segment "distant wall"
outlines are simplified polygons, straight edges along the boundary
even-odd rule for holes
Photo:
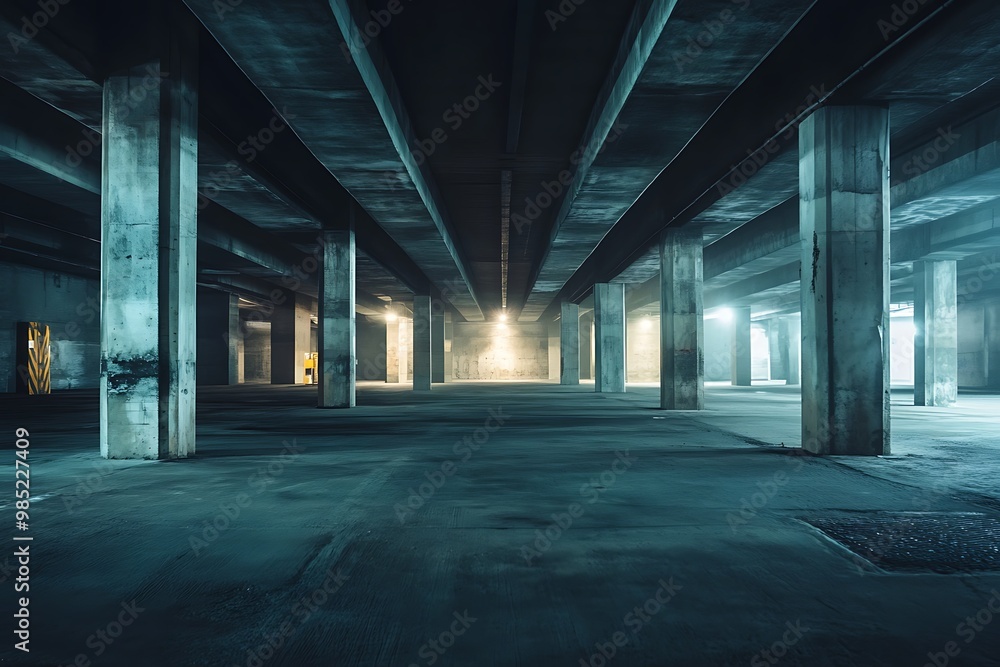
[[[454,323],[454,340],[452,345],[453,377],[458,380],[524,380],[549,379],[548,328],[545,323],[510,323],[502,330],[497,323],[463,323]]]
[[[386,326],[384,318],[357,315],[356,321],[357,381],[386,381]]]
[[[626,339],[627,357],[626,365],[628,382],[637,383],[645,383],[658,382],[660,374],[660,317],[630,317],[627,321]]]
[[[249,321],[243,321],[244,339],[244,381],[248,383],[255,382],[269,383],[271,379],[271,326],[269,322]]]
[[[99,281],[61,273],[6,263],[0,263],[0,349],[0,392],[11,393],[16,390],[16,322],[37,321],[50,327],[51,355],[51,385],[53,390],[59,390],[98,387],[100,378],[100,288]]]

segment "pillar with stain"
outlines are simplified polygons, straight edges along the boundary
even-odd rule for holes
[[[323,232],[323,255],[321,267],[318,324],[319,369],[318,408],[353,408],[356,404],[356,316],[355,312],[356,258],[355,233],[353,229]]]
[[[660,316],[661,334],[660,357],[661,410],[700,410],[704,408],[704,326],[703,303],[703,238],[700,230],[668,229],[662,233],[660,240]]]
[[[191,457],[195,452],[197,189],[198,163],[198,26],[177,19],[178,12],[168,3],[153,2],[134,9],[143,16],[132,27],[148,32],[144,54],[131,53],[114,66],[103,84],[102,177],[100,446],[103,457],[118,459],[157,459]]]
[[[600,393],[624,393],[626,389],[626,348],[625,287],[624,283],[595,284],[594,291],[595,311],[595,390]]]
[[[889,152],[889,113],[886,108],[858,107],[823,107],[804,121],[800,128],[800,216],[802,259],[802,440],[805,450],[819,454],[852,455],[884,455],[890,452],[889,347],[889,227],[890,213]]]

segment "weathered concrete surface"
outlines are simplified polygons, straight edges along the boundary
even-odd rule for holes
[[[356,405],[357,354],[356,343],[356,255],[355,234],[354,230],[324,231],[318,321],[319,375],[318,407],[323,408],[350,408]]]
[[[659,392],[655,386],[612,397],[555,385],[456,383],[423,395],[375,383],[360,385],[357,410],[316,411],[313,387],[242,387],[205,389],[198,395],[199,456],[185,465],[100,460],[98,456],[97,392],[60,394],[46,406],[3,396],[0,428],[29,427],[38,468],[32,517],[39,552],[33,552],[32,608],[39,610],[29,657],[0,646],[0,659],[22,666],[66,665],[81,653],[101,666],[240,665],[288,621],[292,632],[266,664],[281,667],[323,665],[427,664],[418,653],[465,611],[477,619],[441,658],[440,665],[579,665],[620,630],[627,636],[616,665],[747,665],[798,620],[808,630],[780,664],[826,667],[920,665],[955,638],[956,624],[980,611],[1000,584],[1000,575],[889,575],[873,567],[857,568],[853,556],[800,521],[829,512],[912,511],[918,501],[929,500],[929,511],[997,513],[1000,485],[995,424],[1000,398],[972,397],[962,407],[929,412],[899,403],[897,437],[900,452],[920,455],[857,460],[791,457],[779,447],[748,446],[743,437],[792,445],[798,436],[798,395],[783,388],[708,388],[709,410],[693,416],[653,411]],[[109,624],[133,600],[143,610],[96,662],[86,639]],[[990,624],[972,643],[962,643],[961,665],[988,667],[1000,652],[1000,637]],[[672,578],[682,589],[634,633],[624,618]],[[764,507],[733,531],[728,519],[781,473],[785,475]],[[408,499],[450,460],[458,469],[416,509],[405,511]],[[329,571],[343,580],[308,616],[296,603],[323,587]],[[241,498],[245,506],[202,546],[205,529]],[[529,564],[522,555],[547,529],[559,537]],[[549,528],[575,502],[585,510],[566,530]],[[454,451],[455,443],[478,436],[479,449]],[[627,453],[632,466],[616,465],[618,453]]]
[[[802,331],[803,441],[807,450],[819,454],[879,455],[890,453],[889,399],[889,115],[887,109],[872,107],[825,107],[806,119],[800,128],[800,170],[802,246]]]
[[[606,283],[594,285],[595,353],[595,388],[598,393],[622,393],[626,391],[626,349],[625,338],[626,334],[625,295],[625,285],[621,283]]]
[[[914,315],[916,333],[914,339],[914,390],[915,406],[945,407],[953,405],[958,401],[958,326],[957,263],[952,261],[915,262],[914,269],[915,296]]]
[[[432,335],[432,382],[437,384],[444,383],[446,379],[446,325],[444,312],[439,312],[435,309],[432,313],[431,331]]]
[[[453,353],[455,378],[461,380],[546,380],[549,376],[549,353],[548,326],[541,323],[502,323],[461,322],[454,325]],[[558,354],[558,342],[556,348]]]
[[[413,304],[412,337],[413,360],[412,365],[413,388],[417,391],[430,391],[432,387],[432,359],[433,355],[431,323],[432,313],[432,300],[430,296],[415,296]]]
[[[705,372],[704,337],[704,268],[702,235],[700,230],[667,230],[661,235],[659,247],[661,267],[660,274],[660,289],[661,357],[660,370],[661,408],[665,410],[701,410],[704,406],[704,378]]]
[[[108,458],[183,458],[195,453],[197,211],[198,132],[197,51],[196,36],[177,28],[171,38],[172,50],[164,42],[162,55],[112,73],[104,84],[101,268],[101,453]]]
[[[559,380],[562,385],[578,385],[581,378],[581,327],[579,305],[565,301],[561,306],[560,329],[560,349]]]
[[[732,310],[731,379],[733,386],[751,387],[752,381],[751,328],[751,307],[738,307],[730,309]]]

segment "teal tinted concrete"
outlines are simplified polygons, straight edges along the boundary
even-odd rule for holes
[[[85,642],[133,600],[144,610],[100,658],[100,665],[246,665],[248,655],[288,622],[290,635],[266,665],[425,665],[421,647],[450,629],[456,612],[476,619],[439,660],[441,665],[575,665],[620,631],[629,639],[615,657],[620,665],[745,665],[782,638],[790,622],[808,628],[781,665],[920,665],[955,638],[955,625],[982,609],[1000,583],[1000,575],[900,575],[856,565],[854,557],[799,520],[822,513],[912,510],[942,466],[921,456],[883,458],[803,458],[747,440],[795,444],[799,396],[789,389],[709,387],[705,411],[692,415],[658,411],[658,386],[630,387],[630,394],[597,395],[589,387],[461,382],[422,395],[379,383],[361,383],[356,411],[316,411],[314,387],[239,387],[206,389],[199,395],[199,456],[183,463],[104,462],[97,455],[96,392],[59,394],[46,404],[4,399],[0,428],[30,427],[36,471],[32,517],[37,546],[32,583],[33,651],[14,664],[68,664],[80,653],[93,657]],[[897,449],[936,450],[959,472],[972,449],[976,466],[999,460],[992,416],[1000,412],[1000,398],[970,397],[979,411],[947,409],[947,422],[915,407],[897,411]],[[932,511],[997,513],[1000,490],[951,488],[932,497]],[[1000,634],[992,626],[962,647],[962,665],[985,666],[1000,652]],[[678,588],[670,602],[636,626],[634,611],[660,592],[661,580]],[[761,510],[733,529],[731,517],[774,480],[782,480]],[[332,592],[307,615],[300,601],[325,585]],[[13,650],[4,645],[0,657],[11,661]]]

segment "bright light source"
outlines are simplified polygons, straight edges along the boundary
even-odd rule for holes
[[[390,312],[386,314],[386,321],[389,322],[393,322],[397,321],[398,317],[396,313]]]
[[[711,320],[716,319],[726,323],[733,322],[734,314],[731,308],[719,308],[714,310],[713,314],[705,318]]]
[[[645,332],[652,330],[653,325],[652,320],[648,317],[644,317],[640,322],[640,329]]]
[[[502,333],[502,334],[506,334],[508,326],[504,323],[499,323],[497,327],[498,331]]]
[[[499,316],[500,322],[506,322],[507,320],[507,315],[504,311],[504,313],[501,313],[500,318]]]

